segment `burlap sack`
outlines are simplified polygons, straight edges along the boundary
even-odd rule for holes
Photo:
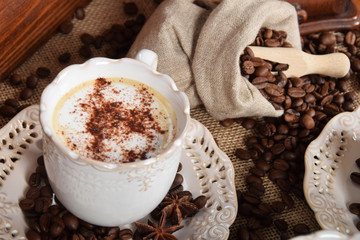
[[[173,78],[179,88],[187,94],[193,107],[203,103],[208,111],[215,119],[222,120],[228,118],[233,118],[249,116],[280,116],[284,111],[277,111],[246,78],[242,77],[239,66],[239,58],[246,46],[253,42],[260,28],[264,27],[288,32],[288,40],[295,48],[301,48],[300,37],[296,12],[293,6],[286,2],[275,0],[223,0],[212,12],[194,4],[192,0],[165,0],[156,10],[144,26],[130,50],[128,56],[133,58],[139,50],[145,48],[155,51],[159,56],[158,71],[167,74]]]

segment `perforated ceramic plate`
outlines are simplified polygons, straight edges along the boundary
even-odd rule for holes
[[[317,139],[314,140],[308,147],[305,154],[305,163],[304,192],[307,202],[315,214],[316,219],[323,229],[335,230],[350,235],[358,232],[355,225],[360,219],[349,212],[348,207],[352,202],[360,202],[360,187],[352,182],[350,178],[351,172],[356,171],[360,172],[355,163],[356,159],[360,158],[360,107],[353,112],[345,112],[337,115],[329,121]]]
[[[234,170],[230,160],[217,146],[209,131],[197,121],[192,119],[185,141],[184,149],[186,157],[181,161],[183,166],[181,173],[184,178],[183,187],[192,192],[194,197],[202,194],[209,198],[205,207],[194,217],[183,221],[184,228],[175,233],[178,239],[185,240],[191,239],[218,240],[226,240],[229,235],[229,228],[234,221],[237,213],[237,201],[234,180]],[[39,121],[39,106],[35,105],[24,110],[13,118],[5,127],[0,130],[0,214],[0,240],[25,239],[24,235],[26,228],[23,216],[17,201],[23,197],[27,187],[27,181],[31,173],[35,171],[37,165],[36,160],[42,153],[42,133]]]
[[[304,236],[300,236],[290,239],[293,240],[360,240],[360,233],[356,234],[355,234],[352,236],[346,235],[338,232],[334,230],[323,230]]]

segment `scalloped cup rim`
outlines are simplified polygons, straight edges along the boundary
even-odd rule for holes
[[[315,210],[309,202],[310,202],[309,196],[306,193],[307,186],[307,182],[304,180],[308,178],[311,173],[310,164],[308,164],[313,162],[312,159],[308,159],[307,157],[309,154],[312,145],[316,144],[317,142],[321,141],[329,127],[331,125],[336,121],[342,116],[349,115],[355,115],[356,113],[360,113],[360,106],[358,106],[358,107],[353,110],[355,111],[350,112],[346,111],[338,114],[331,118],[326,124],[318,136],[312,141],[310,143],[306,149],[304,156],[305,170],[304,178],[303,187],[304,194],[306,201],[311,209],[314,213],[316,215],[316,211]],[[322,229],[329,230],[331,229],[325,228],[326,225],[320,221],[319,221],[317,217],[315,216],[315,218]]]
[[[185,126],[181,133],[173,139],[172,144],[166,149],[165,149],[155,156],[144,160],[138,160],[134,162],[116,162],[118,163],[105,162],[89,159],[69,150],[62,142],[55,137],[53,131],[51,130],[51,135],[49,136],[44,129],[45,126],[48,130],[52,128],[43,122],[43,116],[47,110],[42,110],[43,100],[47,94],[50,94],[51,88],[63,78],[68,72],[73,70],[82,71],[88,67],[101,63],[111,63],[120,64],[127,61],[133,64],[137,64],[156,76],[160,76],[169,83],[169,86],[176,86],[174,80],[167,75],[162,73],[160,73],[153,69],[148,65],[138,60],[130,58],[113,59],[102,57],[94,57],[80,64],[73,64],[66,67],[58,73],[54,80],[45,88],[41,95],[39,117],[41,126],[44,131],[44,135],[52,139],[71,160],[81,164],[88,164],[98,168],[101,168],[105,170],[116,170],[126,168],[132,168],[149,165],[155,162],[159,159],[165,157],[175,151],[176,146],[175,142],[182,142],[188,130],[190,119],[190,112],[189,114],[190,105],[189,101],[185,93],[177,89],[170,87],[174,94],[178,94],[185,103],[183,113],[186,119]],[[71,152],[77,156],[76,158],[71,156]]]

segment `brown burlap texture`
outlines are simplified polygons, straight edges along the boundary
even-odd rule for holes
[[[36,71],[37,67],[41,66],[45,66],[51,69],[52,73],[49,79],[41,80],[32,98],[26,101],[21,101],[22,104],[38,104],[42,90],[56,75],[66,65],[61,65],[56,61],[59,54],[69,51],[72,55],[71,63],[80,63],[85,60],[80,58],[77,52],[81,44],[79,36],[85,32],[96,35],[107,29],[114,23],[122,23],[129,18],[125,16],[122,7],[124,1],[100,0],[93,0],[90,5],[86,8],[86,19],[81,21],[73,20],[75,25],[73,31],[68,35],[57,34],[40,49],[21,66],[15,72],[20,74],[25,78]],[[235,149],[239,147],[244,147],[248,137],[252,135],[252,131],[243,129],[239,124],[235,124],[228,128],[223,127],[205,111],[204,107],[198,107],[191,110],[191,116],[201,122],[209,129],[213,136],[217,141],[219,146],[229,157],[232,160],[235,171],[235,180],[236,188],[241,191],[245,191],[246,188],[244,179],[253,164],[251,160],[247,161],[241,161],[234,156]],[[295,201],[295,207],[275,216],[275,219],[282,218],[290,224],[289,237],[293,236],[291,229],[296,223],[305,223],[310,226],[312,232],[320,229],[314,218],[313,212],[310,210],[305,201],[301,200],[292,195]],[[13,87],[6,81],[0,83],[0,103],[2,103],[8,98],[14,98],[19,99],[19,92],[25,87],[24,83],[19,86]],[[264,183],[266,187],[266,192],[263,201],[269,203],[280,199],[280,195],[278,189],[272,182],[265,178]],[[149,0],[134,0],[138,5],[140,12],[149,17],[156,7],[156,4]],[[239,239],[238,231],[241,225],[246,224],[246,219],[239,215],[231,227],[230,240],[235,240]],[[271,227],[261,230],[266,239],[279,239],[279,234],[273,225]],[[350,80],[351,90],[359,91],[358,79]],[[0,127],[2,127],[10,120],[0,117]],[[93,50],[96,56],[104,56],[103,52]],[[360,105],[357,99],[356,106]]]
[[[239,65],[239,58],[246,46],[253,42],[260,28],[264,27],[279,30],[285,30],[288,34],[287,40],[295,47],[301,48],[297,16],[294,7],[286,2],[275,0],[224,0],[211,12],[194,4],[192,0],[167,0],[160,5],[143,28],[129,52],[128,56],[134,57],[139,50],[145,48],[155,51],[159,56],[159,65],[158,70],[171,76],[175,81],[178,87],[188,95],[192,108],[203,103],[210,115],[216,119],[221,120],[228,118],[233,118],[251,116],[280,116],[284,111],[276,110],[246,78],[241,76]]]

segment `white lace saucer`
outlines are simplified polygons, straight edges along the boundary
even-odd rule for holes
[[[217,146],[209,131],[198,121],[192,119],[189,131],[186,136],[185,152],[186,157],[181,161],[183,166],[181,173],[184,178],[183,188],[192,192],[195,197],[202,194],[209,198],[206,205],[195,217],[183,221],[184,228],[174,234],[179,240],[195,239],[218,240],[227,239],[229,235],[229,228],[234,221],[237,213],[237,202],[233,166],[230,160]],[[42,153],[42,132],[39,121],[39,106],[35,105],[25,109],[14,117],[9,123],[0,130],[0,240],[25,239],[26,225],[17,201],[23,197],[27,187],[27,181],[31,173],[35,171],[37,165],[36,160]]]
[[[355,225],[359,219],[356,215],[350,213],[348,207],[351,203],[360,202],[360,187],[352,182],[350,178],[350,173],[356,171],[360,172],[355,163],[356,159],[360,158],[360,107],[353,112],[344,112],[337,115],[330,120],[322,131],[318,138],[309,144],[305,154],[305,163],[304,192],[307,202],[315,214],[315,217],[322,229],[332,230],[336,230],[342,233],[350,235],[359,232]]]

